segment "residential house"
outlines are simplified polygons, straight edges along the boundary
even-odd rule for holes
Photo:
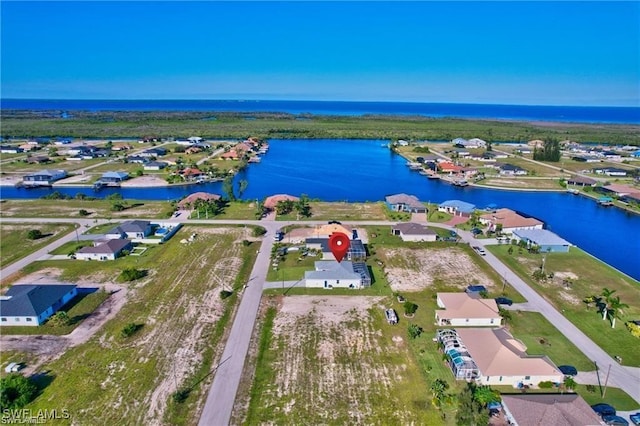
[[[191,146],[185,150],[185,154],[189,155],[192,154],[198,153],[202,151],[202,149],[198,147],[194,146]]]
[[[110,183],[119,183],[129,178],[129,174],[127,172],[123,172],[119,171],[120,172],[105,172],[102,176],[99,181],[102,182],[109,184]]]
[[[638,150],[632,153],[631,154],[632,157],[636,158],[640,158],[640,150]]]
[[[145,136],[138,140],[139,144],[140,143],[161,142],[163,140],[158,136]]]
[[[132,220],[124,222],[108,231],[105,235],[105,238],[110,239],[121,239],[125,238],[136,239],[141,239],[146,237],[151,234],[152,230],[151,224],[149,221],[139,220]]]
[[[599,156],[586,154],[581,154],[583,155],[575,155],[570,158],[573,160],[579,162],[593,163],[594,162],[601,162],[602,160]]]
[[[478,138],[473,138],[469,140],[462,138],[457,138],[452,140],[452,144],[457,147],[472,149],[478,148],[482,148],[486,147],[487,143],[483,140]]]
[[[625,196],[631,194],[640,193],[640,189],[629,185],[617,184],[611,184],[598,188],[598,191],[611,194],[612,193],[619,197]]]
[[[113,144],[112,148],[112,151],[124,151],[133,149],[133,146],[127,143],[120,143],[116,144]]]
[[[532,140],[527,143],[527,144],[532,147],[535,148],[543,148],[544,146],[544,141],[540,140]]]
[[[163,156],[167,154],[167,150],[163,148],[159,147],[155,147],[157,148],[151,148],[144,151],[138,154],[139,156],[149,158],[153,157],[154,158],[161,156]]]
[[[67,176],[67,172],[64,170],[44,170],[25,175],[23,178],[23,182],[27,185],[36,186],[50,186],[54,182],[63,178]]]
[[[40,164],[45,163],[50,161],[50,157],[43,155],[29,155],[26,159],[25,161],[30,164]]]
[[[502,321],[496,301],[493,299],[483,299],[471,296],[469,293],[462,292],[460,293],[437,293],[437,304],[440,309],[435,311],[435,318],[437,326],[471,326],[475,327],[480,326],[500,326]]]
[[[48,284],[44,285],[26,284],[18,284],[10,287],[4,295],[0,297],[0,325],[5,326],[38,326],[55,313],[77,295],[77,289],[75,285],[70,285],[64,284],[58,285]]]
[[[19,148],[24,152],[35,150],[39,149],[38,148],[36,145],[32,145],[32,144],[27,143],[25,144],[19,145]]]
[[[131,240],[127,239],[110,239],[106,241],[96,241],[95,245],[82,248],[75,252],[76,259],[87,260],[96,260],[100,261],[113,260],[121,256],[124,251],[130,251],[133,247]]]
[[[23,151],[23,149],[17,146],[8,146],[4,145],[6,146],[0,146],[0,153],[16,154],[24,152]]]
[[[568,178],[567,178],[566,182],[570,185],[583,186],[593,186],[597,184],[597,181],[593,179],[587,177],[576,175],[573,176]]]
[[[305,238],[305,244],[307,248],[321,251],[323,260],[336,260],[329,245],[329,237],[320,237],[318,238]],[[349,248],[345,256],[345,259],[351,261],[362,261],[366,260],[366,250],[361,240],[357,239],[349,240]]]
[[[357,262],[345,261],[339,262],[335,261],[315,261],[315,270],[305,272],[305,287],[332,289],[333,288],[343,288],[360,289],[371,285],[371,279],[369,274],[367,265],[362,262]]]
[[[167,163],[166,162],[158,161],[150,161],[152,162],[145,163],[143,166],[143,170],[154,171],[158,171],[163,169],[167,167]]]
[[[521,176],[526,175],[528,174],[527,170],[524,169],[519,166],[510,164],[503,164],[500,166],[499,173],[501,175],[514,176]]]
[[[404,241],[428,241],[432,242],[437,240],[437,234],[433,231],[424,225],[416,223],[398,223],[392,227],[392,234],[400,237]]]
[[[181,200],[178,204],[178,209],[188,209],[193,208],[195,204],[198,200],[209,201],[216,201],[221,199],[221,196],[217,194],[202,192],[197,192],[189,195]]]
[[[517,389],[525,386],[537,386],[540,382],[549,381],[556,383],[562,383],[564,376],[547,356],[531,356],[526,353],[526,346],[520,341],[516,339],[504,328],[488,328],[474,328],[440,329],[437,333],[437,339],[443,347],[455,376],[459,380],[475,379],[479,385],[510,385]]]
[[[425,205],[414,195],[409,195],[402,193],[400,194],[391,195],[385,197],[385,201],[388,207],[391,211],[395,211],[415,213],[425,213],[427,209]]]
[[[438,211],[448,213],[455,216],[470,217],[477,206],[473,204],[458,200],[448,200],[438,205]]]
[[[231,150],[222,154],[221,154],[220,158],[224,160],[238,160],[240,156],[239,156],[237,151],[233,150]]]
[[[519,229],[543,229],[543,222],[531,217],[525,217],[512,210],[506,208],[502,208],[495,211],[495,212],[484,214],[479,217],[479,221],[484,225],[488,225],[490,231],[495,231],[497,226],[498,225],[502,225],[502,233],[507,234],[512,234],[513,231]]]
[[[276,205],[281,201],[286,201],[288,200],[296,202],[299,201],[299,198],[291,195],[285,194],[278,194],[267,197],[266,198],[263,204],[264,209],[269,210],[275,210]]]
[[[544,425],[563,426],[606,425],[600,417],[580,395],[573,393],[560,394],[556,393],[550,394],[523,393],[519,395],[515,394],[503,394],[501,404],[504,410],[507,424],[517,426],[539,426]]]
[[[513,231],[513,236],[516,240],[525,242],[528,247],[537,246],[541,252],[568,252],[571,244],[554,233],[545,229],[518,229]]]
[[[187,168],[179,172],[185,180],[196,180],[200,178],[203,174],[203,172],[196,168]]]
[[[615,177],[626,177],[628,173],[628,171],[624,169],[612,167],[606,167],[602,168],[597,168],[593,169],[593,172],[597,174],[610,176]]]
[[[463,167],[458,165],[456,165],[450,162],[439,162],[437,165],[439,171],[450,175],[459,173],[463,171]]]
[[[149,158],[143,156],[137,155],[133,156],[128,156],[127,158],[127,162],[129,163],[140,164],[144,164],[149,162],[150,161]]]

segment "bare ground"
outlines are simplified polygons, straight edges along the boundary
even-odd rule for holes
[[[385,248],[378,250],[385,262],[385,271],[392,290],[399,292],[404,291],[420,291],[433,285],[436,280],[452,285],[457,286],[462,289],[472,283],[484,285],[488,288],[493,287],[494,283],[475,263],[466,252],[455,248],[437,249]]]

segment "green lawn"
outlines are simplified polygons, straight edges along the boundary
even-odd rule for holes
[[[244,202],[236,201],[234,202],[229,202],[222,213],[214,217],[208,217],[214,219],[226,219],[249,220],[257,220],[256,214],[257,210],[254,202]],[[191,219],[197,219],[198,215],[195,212],[191,215]],[[204,215],[201,213],[199,218],[204,219]]]
[[[0,229],[0,267],[4,267],[42,248],[74,230],[73,224],[54,223],[32,224],[3,223]],[[27,233],[33,229],[40,230],[44,237],[34,240],[27,239]],[[4,202],[1,208],[5,208]]]
[[[74,253],[78,250],[84,247],[91,246],[93,245],[93,241],[83,240],[79,242],[74,240],[66,243],[58,247],[50,252],[49,253],[53,255],[69,255],[70,253]]]
[[[121,212],[111,211],[112,201],[100,199],[93,200],[85,199],[54,200],[44,199],[32,199],[30,200],[6,200],[2,205],[0,216],[5,217],[39,217],[54,218],[58,217],[65,218],[122,218],[122,220],[140,218],[167,218],[174,211],[170,202],[162,201],[123,200],[127,208]],[[85,217],[78,213],[82,208],[91,214]]]
[[[596,390],[592,392],[587,389],[586,385],[578,385],[575,392],[579,393],[589,405],[594,405],[600,403],[606,403],[612,405],[619,411],[640,411],[640,405],[624,391],[618,388],[608,387],[605,390],[604,386],[595,386]],[[601,371],[602,375],[603,385],[606,372]],[[604,399],[602,396],[602,390],[605,394]]]
[[[621,356],[625,365],[640,367],[640,352],[635,349],[640,341],[629,333],[624,326],[624,322],[640,318],[640,291],[639,282],[619,272],[576,247],[571,247],[570,253],[551,253],[547,255],[545,269],[547,273],[553,272],[557,278],[561,274],[571,273],[578,277],[567,289],[560,281],[539,283],[530,278],[532,273],[541,263],[543,254],[530,254],[525,250],[521,252],[515,247],[512,255],[508,254],[509,245],[487,247],[490,251],[501,259],[506,265],[555,306],[558,310],[562,310],[565,316],[604,350],[612,356]],[[582,300],[591,295],[599,295],[604,287],[615,290],[622,302],[631,306],[621,314],[621,319],[617,320],[615,328],[611,328],[609,321],[603,321],[601,316],[593,306],[589,310]]]
[[[222,340],[238,300],[237,291],[223,301],[218,297],[223,285],[238,290],[246,283],[256,256],[254,247],[242,245],[240,228],[211,228],[186,225],[177,235],[165,244],[151,248],[141,257],[126,257],[110,262],[92,262],[89,270],[86,262],[45,261],[30,265],[29,271],[47,268],[63,269],[62,280],[77,280],[114,281],[122,268],[133,267],[149,271],[148,277],[126,285],[130,290],[128,301],[116,316],[86,343],[69,350],[59,358],[42,366],[55,378],[37,399],[26,407],[34,410],[51,408],[51,401],[70,410],[74,424],[144,424],[150,422],[176,425],[195,424],[194,411],[202,404],[211,379],[211,371],[218,361],[223,347]],[[190,391],[187,400],[181,404],[172,403],[170,391],[177,385]],[[120,332],[127,323],[143,323],[143,328],[130,338],[122,338]],[[149,404],[145,403],[162,386],[168,386],[169,393],[157,393],[158,410],[151,413]],[[180,233],[187,235],[195,231],[199,236],[189,245],[180,244]]]

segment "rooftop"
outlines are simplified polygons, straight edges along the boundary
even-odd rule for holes
[[[533,226],[542,225],[542,222],[534,218],[528,218],[523,216],[512,210],[506,208],[502,208],[492,213],[485,214],[480,216],[481,219],[498,224],[502,224],[504,228],[526,227]]]
[[[471,213],[475,208],[476,206],[473,204],[458,200],[447,200],[439,205],[439,207],[451,207],[457,209],[458,211]]]
[[[410,223],[399,223],[393,226],[393,230],[399,230],[402,234],[407,235],[435,235],[436,233],[424,225],[408,222]]]
[[[525,238],[540,246],[545,245],[571,245],[571,243],[565,240],[554,233],[545,229],[519,229],[512,232],[517,236],[521,238]]]
[[[402,193],[400,194],[391,195],[385,197],[386,202],[390,204],[403,204],[407,205],[411,207],[423,208],[425,207],[419,200],[416,196]]]
[[[495,318],[499,317],[499,309],[494,299],[479,299],[471,296],[467,293],[437,293],[437,297],[444,305],[445,309],[436,311],[440,319],[467,318]]]
[[[111,239],[101,244],[94,246],[89,246],[81,248],[78,252],[79,253],[108,254],[113,254],[119,252],[129,245],[131,241],[127,239]]]
[[[502,395],[502,402],[509,411],[519,426],[534,426],[543,425],[566,426],[600,425],[602,420],[591,408],[587,402],[578,394],[524,394],[520,395]]]
[[[38,316],[48,308],[76,287],[75,285],[37,285],[24,284],[20,285],[12,285],[0,301],[0,311],[3,316]]]

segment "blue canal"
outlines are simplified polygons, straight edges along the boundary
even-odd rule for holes
[[[315,140],[269,140],[270,149],[260,163],[252,164],[235,177],[236,181],[246,179],[249,183],[242,199],[260,199],[276,193],[286,193],[294,195],[306,194],[312,198],[328,201],[341,201],[358,202],[383,200],[386,195],[403,192],[415,195],[424,201],[441,202],[451,199],[458,199],[476,204],[480,209],[492,204],[513,209],[535,217],[545,222],[548,228],[579,247],[640,281],[640,216],[628,213],[613,207],[601,207],[592,200],[579,196],[557,192],[528,192],[456,187],[436,180],[431,180],[408,169],[405,159],[386,148],[386,140]],[[117,192],[127,199],[156,200],[176,200],[198,190],[222,194],[222,184],[217,182],[193,186],[177,186],[158,188],[135,188],[103,189],[97,192],[90,188],[54,188],[59,191],[72,196],[80,192],[94,196],[103,197]],[[0,198],[38,198],[53,191],[49,188],[29,189],[1,187]]]

